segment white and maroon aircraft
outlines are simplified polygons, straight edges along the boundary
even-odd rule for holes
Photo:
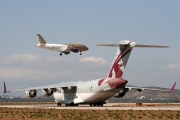
[[[47,43],[43,37],[39,34],[37,34],[39,42],[39,44],[37,44],[34,46],[48,50],[60,52],[59,56],[60,55],[61,57],[63,52],[66,56],[67,55],[71,53],[70,52],[76,53],[80,52],[80,56],[81,55],[83,54],[81,52],[89,50],[87,49],[89,48],[82,44],[53,44]]]
[[[130,90],[135,89],[139,91],[140,92],[144,90],[148,90],[167,91],[173,91],[175,87],[176,83],[175,83],[171,89],[157,89],[142,87],[136,87],[127,85],[128,81],[122,78],[128,59],[133,48],[134,47],[145,47],[162,48],[166,48],[169,46],[162,46],[146,45],[136,44],[135,42],[125,40],[119,42],[121,43],[117,44],[100,44],[97,46],[118,46],[117,52],[116,52],[114,60],[107,77],[93,80],[77,82],[78,81],[64,82],[56,84],[43,86],[28,88],[27,89],[15,90],[13,90],[17,92],[20,91],[24,91],[25,93],[26,98],[32,98],[36,97],[38,91],[41,90],[41,92],[44,97],[48,97],[54,94],[54,98],[57,103],[58,107],[59,106],[63,103],[67,106],[75,106],[79,104],[88,104],[91,106],[103,106],[106,100],[114,96],[115,97],[122,97]],[[13,92],[11,91],[7,91],[5,83],[4,84],[4,93]]]

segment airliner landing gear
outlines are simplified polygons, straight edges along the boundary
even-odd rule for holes
[[[82,55],[81,51],[80,50],[80,55]]]
[[[62,56],[62,53],[58,54],[61,56]]]
[[[61,106],[61,103],[57,103],[57,106]]]

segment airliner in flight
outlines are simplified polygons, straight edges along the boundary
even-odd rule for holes
[[[48,85],[44,86],[34,87],[18,90],[11,91],[7,91],[5,82],[4,85],[4,93],[13,92],[19,92],[24,91],[25,93],[25,97],[28,98],[35,98],[37,94],[38,91],[41,91],[42,96],[47,97],[54,95],[55,103],[56,101],[58,106],[61,106],[62,103],[66,105],[67,106],[76,106],[80,104],[88,104],[91,106],[103,106],[106,100],[112,97],[122,97],[130,90],[135,89],[140,92],[144,90],[161,91],[171,92],[174,91],[176,83],[175,82],[171,89],[157,89],[153,88],[139,87],[131,86],[127,85],[128,81],[127,80],[122,78],[123,73],[127,63],[133,47],[145,47],[162,48],[166,48],[169,46],[164,46],[146,45],[136,44],[135,42],[125,40],[119,42],[121,43],[117,44],[100,44],[97,46],[118,46],[117,52],[116,52],[113,63],[107,76],[107,77],[86,81],[77,81],[63,82],[56,84]]]
[[[83,54],[81,52],[89,50],[87,49],[89,48],[82,44],[53,44],[47,43],[43,37],[39,34],[37,34],[39,42],[39,44],[37,44],[34,46],[48,50],[60,52],[59,56],[60,55],[61,57],[63,52],[66,56],[67,55],[71,53],[70,52],[76,53],[80,52],[80,56],[81,55]]]

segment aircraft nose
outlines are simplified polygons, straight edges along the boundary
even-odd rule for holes
[[[122,88],[126,85],[128,81],[121,78],[111,78],[108,82],[109,85],[112,89],[117,88]]]

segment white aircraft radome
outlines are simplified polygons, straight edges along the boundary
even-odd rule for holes
[[[89,50],[87,49],[89,48],[82,44],[53,44],[47,43],[43,37],[39,34],[37,34],[39,42],[39,44],[37,44],[34,46],[48,50],[60,52],[59,56],[60,55],[61,57],[63,52],[66,56],[67,55],[71,53],[70,52],[76,53],[80,52],[80,56],[81,55],[83,54],[81,52]]]
[[[127,85],[128,81],[122,78],[123,73],[127,63],[133,47],[145,47],[162,48],[166,48],[169,46],[164,46],[146,45],[136,44],[135,42],[125,40],[119,42],[121,43],[117,44],[99,44],[96,46],[117,46],[118,48],[114,58],[114,60],[107,77],[93,80],[77,82],[78,81],[63,82],[56,84],[29,88],[18,90],[11,91],[7,91],[6,86],[4,81],[4,93],[13,92],[17,92],[24,91],[25,93],[25,97],[28,98],[35,98],[37,94],[38,91],[41,90],[42,96],[47,97],[54,95],[55,102],[56,102],[59,107],[62,103],[66,105],[67,106],[76,106],[80,104],[88,104],[91,106],[103,106],[106,100],[112,97],[122,97],[130,90],[135,89],[140,92],[144,90],[163,91],[170,92],[174,91],[176,83],[174,83],[173,87],[170,89],[158,89],[142,87],[138,87]]]

